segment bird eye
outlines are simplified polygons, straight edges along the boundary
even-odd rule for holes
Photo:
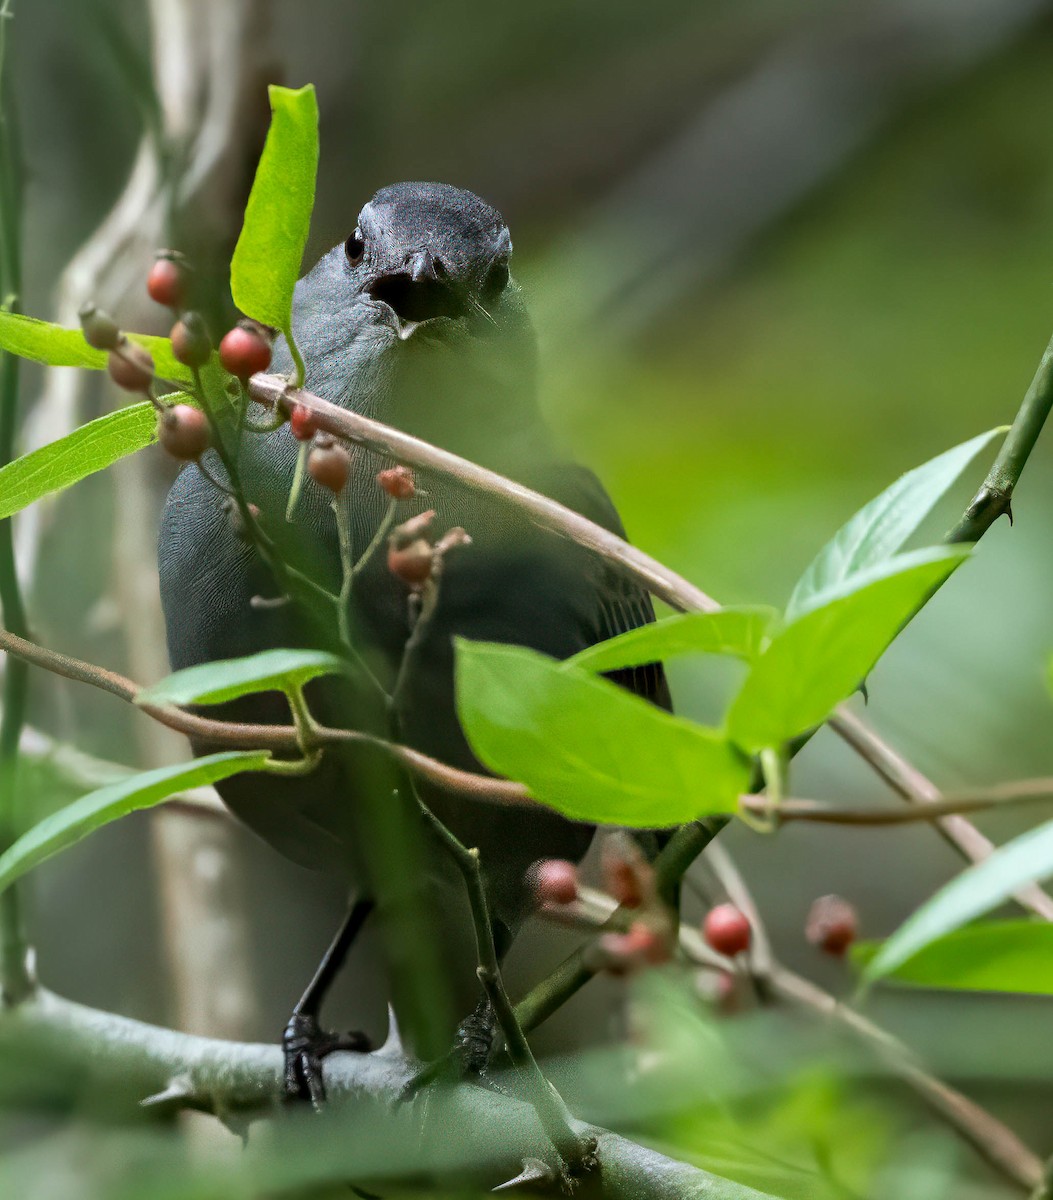
[[[363,259],[365,248],[365,244],[360,231],[357,227],[354,232],[346,241],[344,245],[346,256],[351,266],[357,266]]]
[[[509,280],[509,268],[506,260],[498,260],[491,266],[484,283],[484,291],[488,298],[495,300],[507,285]]]

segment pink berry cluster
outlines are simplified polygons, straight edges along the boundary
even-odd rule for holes
[[[623,929],[602,934],[590,951],[594,967],[612,975],[625,976],[670,962],[676,950],[676,930],[672,915],[658,895],[654,870],[633,838],[624,832],[608,835],[602,848],[601,867],[605,891],[624,909],[631,913]],[[569,861],[552,859],[534,864],[533,875],[535,893],[542,906],[558,910],[576,902],[581,895],[577,867]]]

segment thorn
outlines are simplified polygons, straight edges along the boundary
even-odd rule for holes
[[[858,689],[863,698],[864,704],[869,705],[869,693],[866,680],[864,679],[860,684]]]
[[[181,1104],[193,1098],[195,1094],[190,1076],[184,1074],[172,1078],[163,1090],[143,1098],[140,1102],[141,1107],[157,1107],[170,1104]]]
[[[390,1003],[388,1009],[388,1032],[384,1042],[374,1053],[378,1055],[401,1058],[405,1057],[403,1044],[394,1008]]]
[[[556,1175],[548,1165],[539,1159],[528,1158],[523,1160],[523,1169],[520,1174],[504,1183],[492,1188],[493,1192],[507,1191],[514,1190],[533,1183],[543,1183],[550,1184],[556,1182]]]
[[[1007,499],[1005,503],[1004,511],[1009,520],[1011,527],[1014,525],[1014,516],[1012,508],[1012,503],[1010,499]]]

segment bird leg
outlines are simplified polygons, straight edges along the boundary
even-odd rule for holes
[[[325,1057],[338,1050],[368,1052],[372,1047],[368,1038],[361,1032],[337,1034],[321,1029],[318,1015],[325,997],[363,925],[375,906],[372,898],[358,898],[351,905],[345,919],[292,1013],[282,1037],[284,1061],[284,1093],[287,1100],[308,1100],[317,1111],[326,1100],[321,1064]]]

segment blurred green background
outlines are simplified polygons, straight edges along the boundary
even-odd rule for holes
[[[394,6],[376,0],[222,3],[215,8],[252,14],[262,113],[265,81],[317,84],[322,113],[322,161],[310,259],[349,233],[359,208],[378,186],[402,178],[438,178],[478,191],[505,213],[542,341],[546,409],[567,446],[606,481],[634,541],[723,601],[783,602],[798,573],[843,520],[902,471],[1013,415],[1053,328],[1053,4],[991,0],[858,3],[678,0]],[[870,719],[916,764],[947,788],[1050,773],[1052,704],[1043,680],[1052,642],[1053,443],[1046,436],[1028,466],[1015,503],[1016,524],[998,523],[976,556],[893,648],[870,680]],[[149,19],[164,8],[200,15],[200,6],[25,0],[16,4],[11,60],[26,160],[26,311],[47,317],[58,274],[124,188],[142,125],[129,83],[129,53],[150,64]],[[181,1023],[149,817],[115,826],[39,872],[30,885],[32,927],[45,982],[66,995],[147,1019]],[[883,936],[959,866],[957,857],[931,830],[849,831],[791,826],[772,839],[734,828],[726,839],[757,896],[781,957],[840,992],[850,981],[804,943],[803,917],[815,896],[836,890],[857,903],[866,935]],[[1048,1153],[1053,1071],[1047,1002],[889,992],[868,1008]],[[112,534],[115,509],[134,501],[104,478],[81,484],[55,511],[43,539],[32,608],[41,641],[119,669],[132,669],[123,629],[156,604],[148,572],[131,608]],[[274,1038],[340,911],[340,887],[285,864],[246,834],[234,834],[210,867],[248,927],[252,1005],[230,1016],[241,1037]],[[40,681],[33,705],[38,726],[88,752],[131,765],[143,761],[130,714],[99,695]],[[794,768],[794,794],[846,802],[895,803],[830,734],[820,734]],[[619,986],[598,984],[575,1000],[537,1039],[540,1050],[564,1051],[599,1034],[617,1036]],[[687,663],[673,673],[680,711],[710,716],[729,681],[712,664]],[[572,941],[544,928],[516,947],[511,984],[517,994]],[[335,1015],[382,1026],[380,999],[345,981]],[[170,470],[155,454],[138,519],[149,531]],[[1036,821],[1040,810],[978,820],[997,841]],[[949,526],[986,468],[979,461],[932,527]],[[264,124],[242,146],[250,171]],[[42,791],[55,803],[53,771],[40,769]],[[40,377],[27,371],[25,403],[32,405]],[[118,315],[143,312],[138,295]]]

